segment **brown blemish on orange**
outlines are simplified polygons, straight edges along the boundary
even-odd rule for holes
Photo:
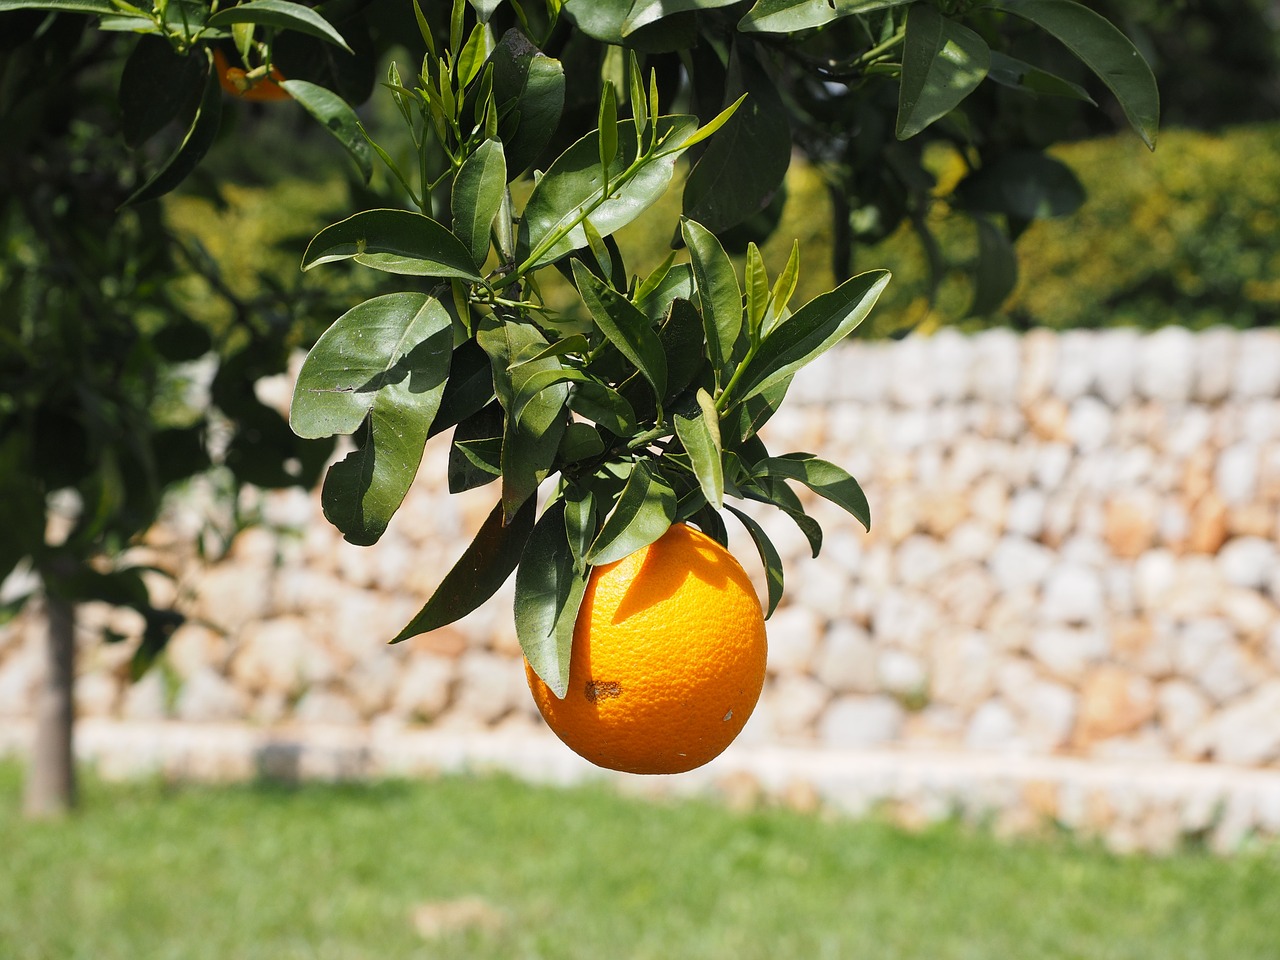
[[[588,680],[585,686],[585,695],[587,700],[593,703],[602,700],[620,696],[622,691],[621,683],[614,681],[604,681]]]

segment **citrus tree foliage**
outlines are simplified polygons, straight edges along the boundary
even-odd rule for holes
[[[811,106],[833,99],[806,43],[853,35],[861,52],[838,68],[861,83],[892,76],[898,91],[891,136],[905,142],[945,120],[959,129],[956,108],[989,76],[1032,92],[1087,98],[1084,88],[993,50],[988,42],[1011,17],[1058,35],[1115,92],[1140,136],[1154,144],[1157,105],[1149,70],[1125,38],[1101,18],[1068,0],[1007,0],[972,11],[954,4],[761,0],[753,6],[704,0],[512,4],[519,22],[499,34],[492,19],[497,3],[456,3],[440,36],[418,8],[418,27],[428,52],[410,80],[393,64],[385,82],[417,150],[410,170],[375,146],[417,209],[366,209],[319,232],[305,251],[303,270],[343,260],[429,284],[365,301],[338,318],[310,351],[296,384],[290,423],[302,438],[352,435],[355,447],[328,471],[321,497],[326,515],[352,543],[373,544],[384,532],[414,479],[427,440],[452,427],[448,482],[453,493],[494,482],[497,502],[469,549],[397,640],[449,623],[479,606],[516,570],[515,621],[522,648],[534,669],[560,696],[565,692],[573,627],[590,571],[657,540],[673,522],[688,521],[725,543],[724,510],[741,519],[765,563],[770,614],[784,590],[780,558],[760,525],[727,501],[753,500],[779,507],[797,523],[817,556],[823,535],[791,485],[798,482],[870,526],[869,506],[856,481],[840,467],[807,453],[770,454],[758,435],[801,368],[847,336],[866,316],[890,278],[883,269],[860,273],[802,306],[791,303],[799,268],[798,247],[780,274],[770,278],[756,244],[747,242],[741,278],[724,243],[732,228],[767,209],[790,159],[794,87],[779,81],[778,66],[801,58],[816,85],[805,94]],[[1051,161],[1022,153],[995,170],[984,166],[968,189],[976,209],[1029,220],[1057,202]],[[673,253],[659,264],[627,265],[612,235],[660,199],[682,157],[694,157]],[[587,320],[560,315],[543,300],[541,276],[550,269],[570,279]],[[569,17],[591,56],[584,76],[571,38],[559,59],[545,50]],[[684,69],[664,86],[658,65],[640,66],[645,51],[678,53]],[[535,186],[520,205],[509,184],[533,165]],[[585,95],[595,127],[579,135],[570,118]],[[852,149],[863,133],[855,126],[844,133]],[[540,515],[537,493],[549,486]]]
[[[770,456],[756,437],[800,367],[852,331],[888,280],[879,270],[851,277],[854,248],[908,223],[918,231],[936,279],[955,268],[973,276],[973,312],[993,310],[1017,278],[1011,241],[1035,218],[1071,212],[1083,198],[1077,180],[1043,148],[1070,130],[1079,104],[1113,107],[1153,146],[1159,105],[1150,71],[1130,41],[1104,18],[1072,0],[486,0],[418,5],[397,0],[335,0],[315,6],[284,0],[0,0],[5,216],[22,252],[2,267],[5,391],[0,403],[0,478],[20,516],[4,540],[0,575],[30,557],[49,583],[60,556],[68,598],[102,597],[139,607],[159,625],[135,571],[104,572],[87,561],[112,556],[149,523],[166,485],[222,461],[249,483],[307,482],[335,435],[354,435],[356,449],[329,470],[322,495],[327,515],[352,542],[374,543],[393,517],[430,437],[450,429],[452,488],[498,482],[498,505],[458,567],[403,635],[444,623],[475,607],[519,565],[517,625],[532,663],[555,683],[587,570],[654,539],[673,521],[688,519],[721,538],[725,498],[766,500],[793,516],[817,552],[822,536],[789,484],[805,484],[869,523],[865,498],[843,470],[803,454]],[[212,343],[167,298],[165,280],[180,266],[216,275],[216,265],[169,236],[153,202],[189,179],[228,126],[219,62],[234,64],[233,92],[271,78],[345,148],[363,179],[384,163],[408,205],[361,210],[313,238],[303,268],[345,260],[401,277],[404,289],[353,307],[319,340],[302,373],[289,432],[252,394],[253,380],[284,368],[288,303],[234,305],[240,333]],[[836,288],[801,306],[791,303],[799,258],[769,278],[754,243],[773,231],[785,197],[784,175],[796,150],[821,168],[834,201]],[[977,259],[955,263],[927,226],[934,186],[923,156],[936,141],[950,144],[970,170],[949,201],[980,231]],[[680,253],[656,264],[624,264],[611,234],[641,215],[674,179],[684,162],[683,221],[666,225]],[[373,65],[392,47],[411,50],[412,69],[392,68],[383,85],[406,123],[413,159],[368,137],[356,110],[373,88]],[[211,398],[178,420],[161,415],[161,396],[194,358],[213,358]],[[538,278],[547,269],[565,275],[580,295],[587,321],[570,321],[546,309]],[[45,544],[47,496],[63,489],[82,506],[70,540]],[[743,514],[769,571],[769,609],[778,603],[783,573],[764,534]],[[209,441],[218,417],[232,424],[225,451]],[[509,184],[532,174],[537,184],[519,205]],[[551,508],[536,516],[535,492],[551,483]],[[48,176],[52,157],[63,157],[62,179]]]
[[[255,398],[254,382],[285,369],[309,313],[335,310],[323,291],[265,285],[251,296],[235,295],[199,241],[172,233],[156,197],[186,178],[209,146],[226,110],[207,43],[194,41],[204,20],[191,5],[146,10],[110,3],[0,3],[0,199],[4,254],[0,266],[0,492],[5,518],[0,544],[0,580],[24,563],[47,596],[68,605],[92,599],[136,609],[145,619],[145,634],[132,664],[136,676],[155,658],[180,618],[153,603],[143,568],[120,557],[154,521],[166,490],[217,465],[235,486],[315,485],[331,452],[333,442],[300,440],[277,411]],[[253,44],[277,37],[295,21],[333,40],[315,12],[272,0],[264,6],[280,18],[272,33],[239,34]],[[195,277],[207,290],[228,322],[216,328],[193,318],[185,286]],[[234,24],[219,32],[205,27],[204,38],[233,40]],[[6,618],[32,594],[7,598]],[[96,27],[86,12],[102,15]]]

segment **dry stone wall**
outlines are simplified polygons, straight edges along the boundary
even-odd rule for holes
[[[863,482],[875,520],[869,535],[838,509],[801,493],[827,533],[820,559],[785,515],[756,510],[787,564],[787,596],[770,623],[769,679],[760,706],[741,737],[742,748],[942,750],[980,755],[1067,756],[1101,761],[1207,761],[1280,771],[1280,331],[1168,330],[954,334],[842,346],[805,371],[763,436],[773,451],[809,450],[842,464]],[[491,488],[451,497],[446,490],[447,444],[434,443],[405,505],[377,547],[346,545],[321,516],[317,497],[296,491],[261,493],[243,505],[263,521],[236,536],[224,558],[205,563],[194,549],[209,513],[194,490],[136,552],[175,576],[154,582],[188,613],[160,667],[134,686],[125,681],[130,642],[106,646],[94,639],[101,628],[136,637],[141,626],[130,613],[87,607],[77,705],[82,717],[252,724],[268,727],[381,725],[530,733],[541,724],[525,687],[510,609],[511,586],[462,622],[396,646],[384,643],[419,609],[491,508]],[[21,620],[0,631],[0,720],[27,716],[39,665],[35,625]],[[736,533],[736,551],[755,576],[755,551]],[[265,398],[288,395],[284,380],[261,385]]]

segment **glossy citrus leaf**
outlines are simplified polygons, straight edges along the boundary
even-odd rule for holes
[[[1151,69],[1136,47],[1122,32],[1097,12],[1071,0],[993,0],[992,5],[1029,20],[1058,39],[1100,79],[1117,98],[1130,124],[1149,148],[1154,149],[1159,125],[1159,91]]]
[[[620,559],[660,538],[670,526],[675,516],[676,504],[675,493],[667,482],[655,473],[646,461],[637,461],[618,498],[587,553],[586,560],[590,565],[603,565]]]
[[[851,333],[868,314],[890,279],[889,271],[875,270],[851,278],[832,291],[818,296],[774,328],[763,341],[759,350],[743,367],[733,400],[740,403],[790,376]]]
[[[390,642],[398,642],[456,621],[476,609],[496,592],[516,568],[534,525],[535,504],[530,500],[516,512],[510,523],[504,524],[501,502],[495,506],[471,543],[441,582],[432,596],[419,612]]]
[[[345,149],[358,168],[365,183],[369,182],[373,171],[372,149],[360,128],[359,119],[354,110],[337,94],[319,85],[299,79],[281,81],[279,85],[331,134]]]
[[[984,40],[975,32],[944,16],[931,4],[916,4],[911,7],[907,15],[896,129],[897,139],[904,140],[914,136],[952,110],[974,90],[986,76],[990,63],[990,51]]]
[[[516,631],[523,653],[531,668],[552,690],[557,697],[563,697],[568,689],[570,660],[575,622],[587,584],[586,576],[575,572],[574,557],[566,535],[566,506],[564,500],[557,500],[549,506],[535,526],[525,546],[516,575],[514,608]]]
[[[816,493],[841,507],[851,514],[869,530],[871,521],[869,507],[865,495],[854,478],[839,466],[806,453],[796,453],[769,458],[754,465],[753,471],[756,476],[796,480],[803,483]]]
[[[458,238],[436,221],[421,214],[397,209],[375,209],[361,212],[323,229],[311,241],[303,255],[302,270],[308,270],[320,264],[345,259],[355,259],[357,263],[390,273],[445,278],[455,277],[477,282],[481,280],[468,249]]]
[[[756,547],[765,571],[768,596],[768,604],[765,619],[769,619],[776,608],[782,596],[784,588],[784,575],[781,557],[763,529],[758,522],[747,514],[730,505],[726,508],[739,519],[750,535]]]
[[[742,324],[742,293],[732,263],[714,233],[695,221],[683,220],[681,224],[682,236],[689,250],[709,358],[718,384],[727,371]]]
[[[222,9],[210,15],[206,26],[213,28],[229,27],[234,24],[247,23],[297,31],[331,43],[351,53],[351,49],[338,31],[317,10],[289,0],[251,0],[245,3]]]
[[[489,254],[491,229],[502,205],[506,188],[507,173],[503,144],[499,141],[490,139],[481,144],[463,164],[456,174],[452,190],[453,233],[463,241],[477,270],[482,269]]]

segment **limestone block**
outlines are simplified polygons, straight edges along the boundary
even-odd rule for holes
[[[451,689],[456,673],[454,660],[448,657],[419,654],[410,660],[402,677],[393,702],[393,713],[402,717],[430,721],[445,711],[449,704]]]
[[[348,697],[337,691],[320,687],[309,690],[299,701],[294,710],[295,721],[304,724],[332,725],[337,726],[354,726],[359,724],[362,719],[359,711]]]
[[[978,628],[983,622],[996,596],[997,590],[995,579],[986,567],[972,561],[968,561],[952,568],[932,586],[931,592],[944,609],[946,622],[959,627]]]
[[[208,668],[197,671],[186,680],[178,692],[174,711],[178,719],[189,722],[229,722],[241,720],[248,714],[248,701],[244,694],[218,673]]]
[[[1053,752],[1065,746],[1071,734],[1077,713],[1077,694],[1066,685],[1046,680],[1037,680],[1027,690],[1019,706],[1025,716],[1021,726],[1022,736],[1033,750],[1041,752]]]
[[[1182,405],[1190,398],[1195,375],[1196,343],[1194,335],[1183,327],[1168,326],[1142,338],[1138,349],[1136,385],[1139,391],[1149,399]]]
[[[1036,659],[1055,674],[1069,682],[1079,681],[1089,666],[1107,655],[1109,651],[1108,637],[1102,629],[1050,626],[1037,628],[1032,634],[1029,649]]]
[[[1261,639],[1280,616],[1276,606],[1260,592],[1242,587],[1230,587],[1224,589],[1219,599],[1220,609],[1239,637],[1246,643],[1252,643]]]
[[[1280,333],[1267,329],[1244,331],[1240,333],[1238,361],[1235,370],[1233,395],[1240,399],[1269,398],[1280,395]]]
[[[1111,407],[1117,407],[1133,395],[1139,339],[1137,332],[1128,328],[1115,328],[1092,340],[1092,363],[1095,375],[1094,388],[1098,395]]]
[[[1271,680],[1237,703],[1229,707],[1215,718],[1211,740],[1213,755],[1220,762],[1252,766],[1264,764],[1280,758],[1280,680]]]
[[[1047,393],[1053,383],[1059,344],[1058,338],[1050,330],[1037,329],[1031,331],[1021,339],[1021,376],[1016,389],[1018,400],[1025,405],[1033,402]],[[975,363],[975,389],[981,380],[980,370]]]
[[[930,365],[930,375],[934,382],[934,392],[940,403],[946,404],[964,400],[969,395],[974,349],[969,338],[950,327],[944,327],[925,341]]]
[[[921,697],[928,688],[928,672],[922,660],[914,654],[895,649],[889,649],[880,652],[877,658],[876,669],[880,689],[900,699],[916,699]]]
[[[919,651],[924,649],[927,638],[935,634],[942,626],[941,616],[936,602],[928,596],[912,591],[889,589],[882,594],[872,614],[872,632],[877,643],[892,644],[908,650]]]
[[[989,568],[1000,589],[1005,592],[1014,592],[1025,587],[1038,587],[1050,572],[1054,561],[1053,553],[1047,547],[1023,537],[1007,535],[999,541],[989,559]]]
[[[1055,377],[1053,383],[1053,393],[1066,403],[1070,403],[1088,393],[1093,388],[1095,377],[1095,336],[1091,331],[1071,330],[1059,335],[1059,346]]]
[[[271,594],[272,578],[259,569],[228,564],[223,564],[206,569],[195,584],[196,596],[192,606],[192,616],[229,633],[237,632],[247,624],[270,616],[272,599]]]
[[[1156,696],[1154,684],[1146,677],[1117,666],[1105,664],[1090,671],[1085,677],[1080,694],[1080,704],[1074,735],[1075,742],[1082,746],[1136,730],[1156,715]]]
[[[1217,403],[1227,398],[1231,391],[1238,367],[1238,333],[1227,328],[1218,327],[1198,332],[1196,340],[1196,366],[1192,395],[1195,400],[1204,403]]]
[[[805,606],[792,605],[778,608],[766,625],[768,644],[768,670],[773,673],[806,673],[815,660],[823,631],[823,625],[814,611]]]
[[[134,721],[159,721],[165,719],[168,713],[168,692],[163,672],[153,668],[137,681],[130,684],[125,688],[120,709],[122,719]]]
[[[260,621],[249,625],[243,630],[231,663],[231,675],[238,686],[254,692],[273,691],[289,696],[300,692],[303,681],[303,661],[309,642],[309,632],[305,622],[297,616]]]
[[[93,672],[77,677],[74,684],[74,700],[76,715],[80,717],[112,717],[121,698],[121,685],[116,677],[104,672]]]
[[[1074,401],[1071,405],[1065,428],[1066,437],[1083,454],[1087,455],[1103,449],[1111,438],[1112,428],[1112,410],[1102,401],[1092,396],[1082,396]]]
[[[1212,704],[1200,689],[1187,679],[1175,678],[1159,684],[1156,690],[1156,715],[1159,725],[1175,743],[1180,743],[1208,718],[1212,709]]]
[[[891,697],[846,695],[838,698],[824,711],[819,724],[819,736],[824,746],[839,749],[864,749],[889,743],[897,739],[903,726],[905,712],[900,704]]]
[[[1106,612],[1104,587],[1101,575],[1097,569],[1078,563],[1062,563],[1050,570],[1045,579],[1041,613],[1043,622],[1076,625],[1100,623]]]
[[[225,669],[232,646],[224,635],[198,622],[187,620],[174,631],[165,649],[164,656],[167,663],[180,677],[185,678],[204,668],[209,668],[220,672]]]
[[[764,697],[768,703],[774,729],[779,736],[785,738],[807,737],[811,735],[816,720],[831,697],[831,692],[822,684],[810,677],[801,675],[785,675],[767,686]]]
[[[838,693],[870,693],[875,691],[877,684],[876,647],[867,631],[855,624],[847,622],[835,622],[828,630],[814,669],[817,679],[826,687]]]
[[[1110,551],[1114,556],[1129,559],[1136,558],[1153,546],[1158,528],[1160,502],[1151,491],[1135,490],[1129,494],[1109,500],[1105,508],[1103,537]]]
[[[1022,746],[1017,718],[1007,704],[999,700],[992,699],[982,704],[973,714],[965,733],[965,746],[972,750],[1002,751],[1017,749]]]
[[[405,665],[405,657],[401,648],[393,648],[396,652],[387,651],[364,657],[357,661],[343,678],[344,685],[351,701],[364,717],[371,718],[389,709]]]
[[[1000,657],[995,644],[985,633],[979,631],[941,632],[934,636],[929,652],[928,667],[931,700],[969,710],[975,709],[993,690]]]
[[[484,651],[472,651],[463,655],[458,662],[458,685],[452,713],[483,724],[492,724],[519,706],[521,701],[529,696],[523,665],[515,660]]]
[[[1256,495],[1260,462],[1259,449],[1253,442],[1237,443],[1222,451],[1218,458],[1214,472],[1214,482],[1217,493],[1226,505],[1233,506],[1250,502]]]
[[[1009,501],[1006,518],[1006,529],[1008,533],[1032,540],[1038,537],[1044,528],[1047,500],[1045,492],[1037,487],[1024,487],[1015,491]]]

